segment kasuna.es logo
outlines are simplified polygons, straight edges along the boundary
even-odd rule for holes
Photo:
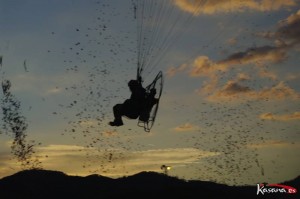
[[[262,194],[262,195],[267,194],[274,194],[278,193],[285,194],[293,194],[297,193],[297,189],[293,187],[285,185],[277,184],[266,184],[268,185],[262,184],[257,184],[257,195]]]

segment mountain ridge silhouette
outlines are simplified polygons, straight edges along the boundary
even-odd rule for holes
[[[34,170],[25,170],[0,179],[0,197],[6,199],[31,198],[29,199],[42,198],[85,198],[89,199],[98,198],[174,198],[241,198],[257,198],[257,189],[256,185],[250,186],[231,186],[212,182],[192,180],[188,181],[160,173],[152,172],[141,172],[134,175],[115,179],[95,174],[84,177],[78,176],[71,176],[59,171],[55,171],[32,169]],[[295,187],[299,193],[300,177],[291,181],[282,183]],[[258,195],[264,198],[276,198],[276,195],[272,194],[266,195]],[[295,198],[295,194],[285,194],[283,198]],[[282,195],[278,194],[279,198],[282,198]]]

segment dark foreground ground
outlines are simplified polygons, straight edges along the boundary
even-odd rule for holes
[[[229,186],[211,182],[197,181],[186,181],[176,178],[153,172],[144,172],[131,176],[117,179],[113,179],[97,175],[92,175],[85,177],[69,176],[61,172],[42,170],[26,170],[4,178],[0,180],[0,198],[3,199],[49,199],[56,199],[60,198],[69,199],[106,199],[117,198],[128,199],[132,198],[149,199],[156,199],[160,198],[173,199],[191,199],[195,198],[199,199],[232,198],[238,198],[242,199],[251,198],[300,198],[300,177],[288,182],[284,182],[279,184],[289,185],[297,189],[298,193],[294,194],[279,193],[271,194],[257,195],[257,186]]]

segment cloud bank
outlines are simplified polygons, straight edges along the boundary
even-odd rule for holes
[[[198,126],[188,123],[187,123],[180,125],[174,128],[173,130],[176,132],[184,132],[193,131],[199,128]]]
[[[266,141],[258,143],[255,143],[247,145],[250,148],[298,148],[300,147],[300,143],[298,142],[294,143],[284,142],[286,141],[274,140],[266,140]]]
[[[59,170],[72,175],[89,175],[90,172],[113,177],[117,177],[134,174],[143,171],[155,171],[160,172],[160,166],[164,164],[171,165],[174,169],[175,166],[197,163],[202,158],[204,158],[219,155],[219,153],[215,152],[204,151],[192,148],[176,148],[160,149],[137,151],[128,151],[121,149],[112,149],[110,150],[106,149],[100,150],[96,148],[89,148],[73,145],[50,145],[37,148],[38,155],[43,163],[44,169]],[[3,164],[2,168],[8,168],[2,171],[0,169],[0,174],[4,175],[9,170],[18,170],[16,165],[13,161],[9,161],[7,157],[0,159],[1,164]],[[93,162],[96,164],[88,164]]]
[[[284,19],[278,22],[276,31],[270,32],[263,32],[257,33],[257,36],[273,41],[275,45],[267,45],[249,48],[243,51],[233,53],[225,58],[218,61],[211,60],[208,56],[201,55],[196,58],[189,64],[184,64],[177,68],[172,67],[172,76],[180,72],[187,72],[191,78],[206,78],[201,88],[197,90],[199,94],[206,96],[208,101],[218,101],[242,99],[257,100],[300,100],[300,94],[288,85],[282,80],[280,80],[277,73],[265,66],[286,62],[289,58],[288,54],[297,49],[300,43],[300,10]],[[272,7],[269,3],[272,1],[244,1],[243,6],[248,6],[254,9],[257,5],[264,5],[262,9],[278,9],[282,7],[295,5],[295,1],[274,1]],[[255,81],[254,77],[257,80],[267,79],[269,82],[273,80],[273,85],[260,88],[251,87],[250,81]],[[236,70],[241,71],[241,68],[251,68],[253,75],[239,72],[235,78],[231,78],[224,81],[229,75],[232,70]],[[234,1],[207,1],[215,5],[222,4],[230,4],[235,5]],[[176,1],[187,5],[192,3],[192,1]]]
[[[287,121],[296,120],[300,120],[300,112],[293,112],[295,113],[287,114],[278,115],[271,113],[264,113],[259,116],[260,119],[268,120],[281,121]]]
[[[271,11],[278,10],[283,8],[287,8],[297,5],[296,0],[271,0],[273,1],[267,0],[242,0],[244,1],[238,0],[211,0],[207,1],[201,0],[174,0],[174,4],[183,11],[191,13],[195,15],[205,14],[209,15],[217,13],[242,12],[249,10],[260,11],[260,12],[267,11]]]

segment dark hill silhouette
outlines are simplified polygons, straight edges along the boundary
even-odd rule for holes
[[[131,198],[168,198],[175,199],[180,198],[184,199],[201,198],[207,199],[208,198],[257,198],[256,191],[256,186],[231,186],[219,184],[211,182],[195,181],[187,181],[155,172],[142,172],[131,176],[114,179],[97,175],[92,175],[84,177],[74,176],[69,176],[61,172],[56,171],[38,170],[26,170],[4,178],[0,180],[0,194],[1,198],[8,199],[28,198],[33,199],[47,199],[68,198],[72,199],[76,198],[87,199],[120,198],[124,199]],[[286,198],[295,198],[299,197],[299,192],[297,195],[286,194],[282,195],[278,194],[260,195],[261,198]],[[292,181],[281,183],[283,184],[293,186],[299,191],[300,177]]]

